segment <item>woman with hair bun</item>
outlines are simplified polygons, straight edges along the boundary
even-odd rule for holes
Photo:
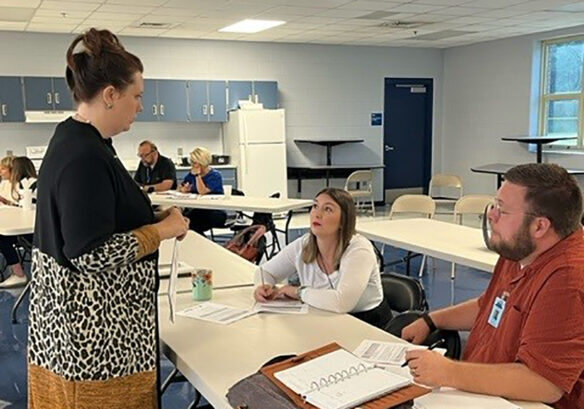
[[[143,91],[142,64],[138,58],[125,50],[115,35],[108,31],[92,29],[74,39],[68,50],[66,78],[78,107],[75,115],[57,126],[44,158],[37,185],[37,210],[33,249],[28,356],[29,408],[159,408],[157,380],[158,358],[157,307],[157,251],[161,240],[185,236],[189,223],[176,208],[155,215],[149,201],[119,161],[112,143],[112,137],[129,129],[142,108],[141,99]]]

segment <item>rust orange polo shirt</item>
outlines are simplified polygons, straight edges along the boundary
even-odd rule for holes
[[[519,263],[501,258],[497,262],[493,277],[487,289],[478,299],[480,310],[471,330],[463,360],[481,363],[501,363],[520,362],[564,391],[564,396],[552,407],[564,409],[584,409],[584,235],[582,230],[578,230],[539,256],[533,263],[521,269]],[[504,292],[508,293],[505,309],[497,329],[490,325],[488,321],[496,297],[500,297]]]

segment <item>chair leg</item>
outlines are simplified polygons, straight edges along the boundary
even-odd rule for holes
[[[452,263],[451,268],[451,280],[454,280],[455,279],[455,275],[456,263]]]
[[[372,217],[375,217],[375,208],[373,196],[371,196],[371,205]]]
[[[26,295],[30,290],[31,285],[31,281],[29,281],[24,289],[18,298],[13,306],[11,313],[11,319],[13,324],[17,324],[16,315],[17,309],[24,299]]]

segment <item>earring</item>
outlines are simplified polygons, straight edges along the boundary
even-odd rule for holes
[[[110,103],[106,104],[106,109],[112,109],[113,108],[113,104],[108,104]]]

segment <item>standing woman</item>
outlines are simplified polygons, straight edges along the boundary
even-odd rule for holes
[[[29,408],[158,408],[157,384],[158,344],[156,303],[158,246],[161,240],[184,236],[189,226],[176,207],[162,214],[154,214],[151,204],[117,158],[111,137],[129,129],[142,108],[141,99],[143,91],[142,62],[127,51],[110,31],[91,29],[74,39],[67,52],[67,82],[78,105],[76,115],[57,125],[43,161],[37,188],[37,212],[34,239],[30,309],[28,373],[29,379]]]

